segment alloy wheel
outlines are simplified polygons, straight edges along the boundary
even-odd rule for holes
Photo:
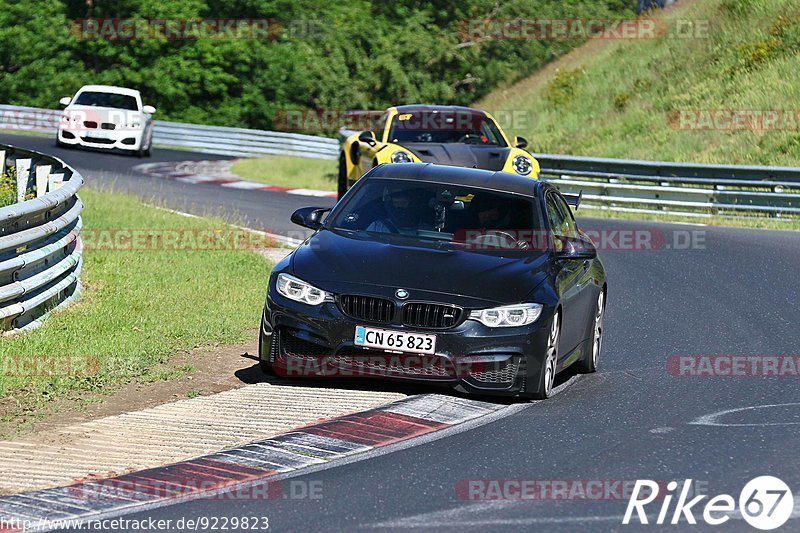
[[[551,395],[555,379],[557,364],[558,345],[560,330],[560,323],[559,316],[555,315],[548,339],[547,351],[544,370],[545,374],[544,379],[544,391],[546,398]]]
[[[597,309],[594,320],[594,333],[592,355],[593,366],[596,368],[598,364],[600,352],[602,345],[603,324],[604,314],[604,298],[605,294],[601,291],[598,297],[597,305]]]

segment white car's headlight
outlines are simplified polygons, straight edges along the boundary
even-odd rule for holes
[[[521,175],[527,175],[531,173],[532,167],[532,163],[530,158],[523,155],[519,155],[513,158],[512,164],[516,172]]]
[[[514,327],[527,325],[536,321],[541,314],[543,305],[535,303],[513,305],[505,306],[482,310],[472,311],[469,318],[476,320],[489,327]]]
[[[278,275],[276,286],[277,292],[289,299],[311,305],[319,305],[327,301],[333,301],[333,295],[299,279],[284,273]]]
[[[392,163],[411,163],[412,159],[410,155],[406,152],[399,150],[393,153],[391,157]]]

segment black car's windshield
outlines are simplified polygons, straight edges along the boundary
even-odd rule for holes
[[[445,242],[475,250],[504,249],[527,249],[531,247],[531,238],[540,235],[540,225],[535,214],[533,198],[463,185],[424,183],[414,181],[379,178],[370,180],[358,189],[337,212],[330,224],[335,229],[373,234],[398,235],[413,239]]]
[[[503,147],[507,145],[496,124],[482,113],[464,111],[454,112],[443,112],[422,111],[409,113],[399,113],[392,118],[388,142],[397,143],[463,143]]]
[[[113,108],[134,111],[138,110],[137,102],[136,98],[132,96],[113,93],[86,91],[79,94],[73,104],[88,106]]]

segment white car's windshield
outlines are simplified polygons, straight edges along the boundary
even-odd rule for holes
[[[113,108],[134,111],[138,110],[137,100],[134,96],[112,93],[88,91],[84,91],[79,94],[73,103],[76,105]]]

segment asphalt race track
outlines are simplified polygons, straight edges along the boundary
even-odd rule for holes
[[[614,495],[590,501],[574,497],[521,501],[506,499],[494,501],[468,500],[463,487],[471,480],[601,481],[606,482],[652,479],[663,483],[693,479],[700,491],[709,495],[730,494],[737,500],[744,483],[759,475],[776,475],[797,491],[800,486],[800,465],[796,447],[800,433],[800,391],[797,374],[780,377],[692,377],[671,375],[666,364],[670,356],[760,355],[798,355],[798,266],[800,262],[800,241],[796,233],[585,218],[582,227],[591,231],[636,230],[664,236],[663,246],[654,251],[601,249],[610,284],[605,340],[600,373],[580,377],[550,401],[533,403],[516,413],[477,428],[379,456],[293,477],[292,481],[320,485],[322,498],[283,498],[275,500],[200,500],[133,514],[125,518],[268,517],[270,529],[280,531],[400,529],[478,531],[501,529],[562,531],[621,531],[647,528],[620,524],[628,500]],[[330,205],[331,199],[295,197],[281,193],[230,190],[210,185],[193,185],[132,175],[129,168],[144,161],[131,157],[56,149],[50,139],[0,135],[0,141],[57,155],[80,170],[91,187],[108,184],[174,208],[198,214],[224,214],[231,220],[282,234],[293,229],[287,216],[300,205]],[[213,156],[155,149],[152,161],[208,159]],[[753,531],[745,521],[736,518],[716,530]],[[800,529],[798,497],[788,530]],[[646,508],[652,522],[659,512],[661,499]],[[696,243],[687,249],[674,249],[689,234]],[[704,501],[693,509],[701,524]],[[672,530],[689,528],[685,522]],[[738,409],[718,417],[710,415]]]
[[[230,222],[265,231],[281,234],[294,232],[295,238],[307,232],[289,222],[289,217],[295,209],[318,201],[320,205],[331,205],[331,199],[294,196],[279,192],[241,190],[210,185],[197,185],[132,173],[132,168],[139,164],[152,162],[226,159],[215,155],[154,148],[151,158],[140,158],[130,155],[56,147],[53,139],[45,137],[23,136],[0,133],[0,143],[14,145],[43,152],[60,158],[78,170],[93,188],[112,188],[117,191],[130,193],[140,197],[147,202],[202,216],[221,216]]]

